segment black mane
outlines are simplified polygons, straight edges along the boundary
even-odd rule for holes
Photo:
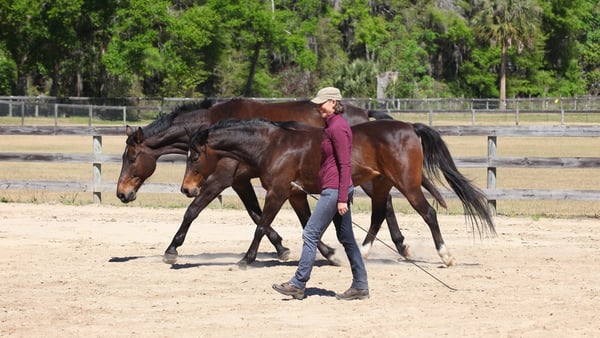
[[[312,128],[305,124],[295,121],[272,121],[262,118],[254,118],[250,119],[227,119],[221,120],[213,124],[208,130],[216,130],[225,128],[236,127],[256,127],[273,126],[284,129],[289,130],[309,130]]]
[[[287,130],[302,131],[306,131],[313,130],[311,126],[295,121],[272,121],[262,118],[255,118],[251,119],[224,119],[216,122],[208,128],[200,130],[194,133],[190,139],[190,149],[199,152],[198,146],[202,146],[206,144],[210,132],[230,128],[239,127],[243,128],[264,127],[275,127]]]
[[[200,102],[187,102],[176,107],[171,113],[165,114],[160,114],[154,121],[144,128],[144,133],[145,137],[149,137],[157,134],[164,131],[171,126],[174,119],[181,114],[192,111],[202,109],[208,109],[212,107],[213,103],[211,99],[206,98]]]

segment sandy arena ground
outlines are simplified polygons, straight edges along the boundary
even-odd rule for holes
[[[173,266],[161,262],[162,255],[179,225],[184,210],[102,206],[81,206],[14,204],[0,204],[0,284],[0,337],[232,337],[396,337],[400,336],[499,337],[551,337],[600,336],[600,221],[596,219],[556,219],[496,218],[498,237],[480,240],[472,235],[461,216],[440,216],[442,233],[458,264],[451,268],[443,268],[434,250],[429,230],[417,216],[397,214],[417,265],[459,291],[452,291],[411,263],[398,260],[399,256],[380,243],[376,243],[366,263],[369,275],[371,298],[364,301],[343,302],[335,299],[334,293],[347,289],[351,279],[348,265],[337,267],[329,265],[319,256],[304,301],[291,300],[272,291],[271,283],[287,281],[295,270],[301,247],[301,228],[291,211],[282,211],[274,225],[292,252],[290,262],[279,262],[269,241],[263,240],[257,262],[246,270],[240,270],[236,264],[248,247],[254,229],[244,211],[213,209],[204,211],[192,226],[186,242],[180,249],[180,260]],[[354,222],[364,226],[368,224],[369,214],[354,214]],[[325,235],[325,242],[340,248],[331,229]],[[385,224],[379,238],[391,244]],[[356,238],[364,239],[362,230],[355,228]],[[338,249],[341,258],[346,259],[342,249]]]

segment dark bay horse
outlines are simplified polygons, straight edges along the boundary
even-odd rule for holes
[[[156,162],[159,157],[166,154],[187,154],[189,143],[188,130],[202,129],[221,119],[233,117],[241,118],[262,117],[272,120],[294,120],[317,126],[323,126],[323,121],[316,109],[316,105],[307,100],[272,103],[262,103],[258,101],[246,99],[233,99],[213,106],[209,101],[181,106],[169,114],[162,115],[148,126],[135,130],[128,126],[126,130],[127,134],[126,146],[122,158],[122,167],[117,186],[117,197],[124,203],[132,201],[137,197],[137,192],[145,180],[152,175],[156,167]],[[256,174],[243,165],[239,166],[236,160],[229,159],[220,162],[217,172],[202,183],[194,199],[185,212],[183,220],[171,243],[165,252],[164,261],[171,264],[176,262],[178,254],[176,249],[182,245],[191,224],[198,216],[202,210],[226,188],[231,186],[241,199],[254,223],[258,222],[262,213],[261,209],[250,181]],[[372,118],[392,119],[388,115],[345,104],[345,118],[352,124],[365,122]],[[296,212],[301,224],[305,224],[310,214],[306,195],[299,192],[290,197],[290,203]],[[281,237],[271,228],[266,228],[267,236],[275,247],[280,258],[285,260],[290,251],[281,244]],[[334,249],[319,242],[319,251],[335,264],[333,255]],[[397,224],[390,198],[387,203],[386,218],[388,223]],[[408,248],[399,251],[406,256]],[[368,183],[362,189],[369,191]]]
[[[420,187],[427,175],[439,181],[439,170],[452,189],[459,197],[472,226],[482,233],[481,224],[486,232],[496,233],[485,195],[457,170],[447,147],[439,134],[433,129],[421,123],[412,124],[390,120],[364,123],[353,126],[352,178],[355,186],[365,182],[374,181],[371,197],[373,214],[371,226],[367,236],[372,241],[380,228],[385,212],[387,196],[393,186],[401,192],[430,228],[435,247],[444,264],[451,267],[456,261],[446,246],[440,232],[435,209],[429,204]],[[232,158],[256,170],[266,191],[265,204],[251,245],[242,262],[250,263],[255,260],[260,241],[283,204],[296,190],[290,183],[296,181],[310,193],[319,194],[318,172],[320,159],[320,146],[323,135],[323,130],[294,122],[273,122],[261,119],[239,120],[231,119],[220,121],[209,128],[196,132],[191,139],[183,186],[192,189],[203,179],[212,175],[222,158]],[[427,185],[427,189],[444,205],[440,195],[433,185]],[[391,237],[396,239],[398,230],[390,228]]]

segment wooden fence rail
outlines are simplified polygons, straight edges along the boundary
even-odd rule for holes
[[[496,157],[497,137],[517,136],[522,137],[600,137],[600,126],[523,127],[447,126],[434,127],[443,136],[488,136],[488,155],[477,157],[458,157],[454,159],[458,168],[486,168],[488,173],[487,188],[483,189],[491,206],[495,209],[496,200],[567,200],[600,201],[600,190],[517,189],[496,189],[496,168],[600,168],[600,157]],[[93,152],[88,154],[28,153],[0,152],[0,162],[52,162],[75,163],[92,163],[94,170],[94,176],[90,182],[25,181],[0,179],[0,189],[10,190],[15,189],[93,192],[95,202],[101,202],[101,192],[115,193],[116,182],[102,182],[101,177],[101,163],[121,163],[121,155],[102,154],[101,143],[102,135],[123,135],[123,127],[64,127],[52,126],[34,127],[0,126],[0,134],[17,135],[91,135],[93,139]],[[179,193],[179,182],[170,184],[150,183],[143,185],[144,192]],[[159,159],[159,163],[185,163],[185,155],[166,155]],[[443,189],[442,193],[445,198],[456,198],[453,192]],[[393,195],[402,196],[395,189]],[[225,193],[233,193],[229,188]]]

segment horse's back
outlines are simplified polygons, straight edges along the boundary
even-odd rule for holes
[[[370,141],[368,143],[382,143],[394,142],[400,137],[418,137],[412,124],[406,122],[394,120],[378,120],[359,124],[352,127],[353,135],[354,139],[359,138]]]
[[[220,120],[233,118],[238,119],[262,118],[273,121],[288,121],[292,120],[301,122],[312,126],[323,127],[324,123],[314,104],[307,100],[282,102],[266,103],[251,99],[237,98],[219,104],[214,106],[210,109],[210,114],[211,124]]]
[[[220,120],[234,118],[239,119],[264,118],[273,121],[286,121],[293,120],[317,127],[324,127],[324,122],[315,104],[306,99],[302,100],[266,103],[252,99],[242,98],[236,98],[213,106],[210,110],[210,119],[212,124]],[[344,116],[350,125],[355,125],[370,121],[370,116],[369,111],[348,103],[344,103]]]

